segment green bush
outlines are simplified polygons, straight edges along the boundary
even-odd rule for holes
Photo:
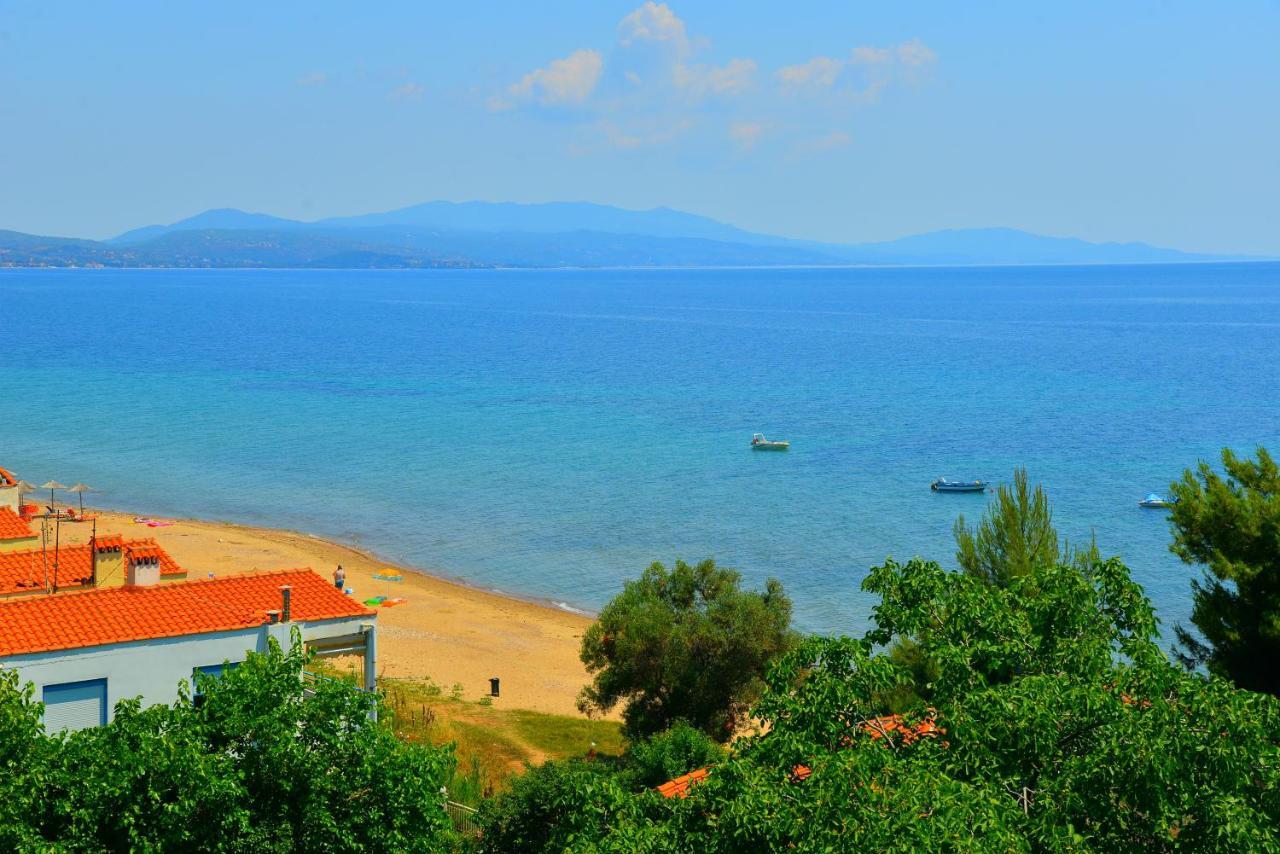
[[[632,745],[626,757],[626,763],[636,784],[642,787],[655,787],[674,778],[722,760],[725,756],[725,751],[720,745],[700,730],[682,721],[678,721],[668,730]]]
[[[121,702],[108,725],[64,735],[45,735],[40,725],[39,708],[7,673],[0,682],[0,759],[7,766],[0,782],[0,838],[9,848],[50,847],[77,850],[262,850],[389,851],[437,849],[450,843],[452,834],[439,792],[454,767],[451,749],[405,744],[368,717],[378,700],[342,681],[320,680],[305,694],[301,673],[306,658],[298,645],[286,654],[275,644],[219,677],[197,676],[204,701],[197,707],[184,695],[175,705],[143,708],[137,700]]]
[[[635,808],[630,795],[615,777],[612,764],[574,759],[546,762],[513,779],[507,790],[481,805],[478,817],[482,830],[482,851],[503,854],[572,850],[574,842],[604,838],[613,824],[625,813]]]
[[[776,661],[754,711],[762,734],[741,739],[682,800],[627,788],[624,777],[572,764],[541,770],[517,799],[495,806],[489,850],[766,852],[771,851],[930,851],[943,850],[1248,851],[1280,848],[1280,700],[1236,688],[1218,677],[1189,672],[1168,659],[1157,643],[1152,607],[1120,561],[1030,566],[995,587],[982,575],[945,571],[933,563],[915,560],[873,568],[863,587],[880,596],[872,629],[863,639],[811,637]],[[895,718],[886,718],[889,699],[914,676],[883,650],[903,637],[924,639],[931,670],[931,697]],[[651,745],[652,756],[680,754]]]

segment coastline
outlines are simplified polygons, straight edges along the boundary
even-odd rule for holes
[[[372,551],[303,532],[197,519],[173,519],[173,525],[153,528],[134,522],[134,514],[93,508],[99,533],[120,533],[127,537],[154,537],[194,579],[225,576],[260,570],[308,567],[328,580],[337,564],[341,564],[356,598],[381,596],[405,598],[405,604],[379,608],[379,676],[431,680],[448,691],[461,684],[463,697],[474,700],[489,693],[489,678],[501,678],[501,694],[494,705],[577,716],[576,695],[590,679],[577,657],[581,635],[593,620],[590,615],[479,588],[417,568],[382,559]],[[83,523],[63,523],[60,534],[63,545],[87,541],[93,527]],[[403,581],[375,580],[375,571],[399,569]]]

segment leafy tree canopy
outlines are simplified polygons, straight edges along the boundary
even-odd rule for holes
[[[218,677],[196,676],[204,700],[197,706],[185,695],[172,706],[143,707],[134,699],[118,704],[110,724],[69,734],[46,735],[41,724],[41,709],[11,671],[0,673],[0,838],[8,850],[51,848],[75,850],[287,851],[298,850],[349,851],[441,850],[453,838],[439,793],[453,766],[451,749],[404,744],[368,716],[378,699],[338,680],[322,680],[304,688],[301,671],[307,658],[298,644],[288,653],[272,642],[269,649]]]
[[[705,560],[693,566],[679,560],[671,570],[656,562],[605,607],[597,620],[582,637],[581,658],[594,680],[580,695],[579,705],[585,712],[602,713],[625,701],[624,718],[628,734],[635,739],[662,730],[681,718],[723,742],[732,735],[751,702],[756,700],[768,662],[795,644],[796,636],[790,629],[791,605],[779,582],[770,578],[763,593],[741,590],[739,573]]]
[[[956,559],[962,569],[995,585],[1007,585],[1013,578],[1029,574],[1033,569],[1063,563],[1086,566],[1100,557],[1095,544],[1081,550],[1073,550],[1065,540],[1061,541],[1052,523],[1052,512],[1046,495],[1040,485],[1030,489],[1026,469],[1015,469],[1013,485],[999,485],[995,498],[976,527],[970,528],[961,514],[956,521],[954,531],[957,547]]]
[[[759,734],[735,741],[731,754],[683,799],[664,799],[651,790],[629,792],[621,775],[557,771],[554,816],[540,842],[555,850],[590,851],[1098,850],[1269,850],[1280,846],[1280,701],[1171,664],[1157,644],[1151,606],[1119,560],[1101,561],[1086,571],[1071,565],[1033,566],[1001,588],[969,573],[948,573],[933,563],[916,560],[874,568],[863,586],[880,596],[872,630],[862,639],[811,637],[775,661],[754,712],[762,724]],[[882,649],[899,636],[926,637],[936,670],[930,704],[889,720],[881,698],[912,677]]]
[[[1203,461],[1170,488],[1176,500],[1171,512],[1173,535],[1172,551],[1186,562],[1205,566],[1203,580],[1193,582],[1192,622],[1204,640],[1180,625],[1176,630],[1187,664],[1205,663],[1211,671],[1249,689],[1280,695],[1280,469],[1264,447],[1257,450],[1257,459],[1241,459],[1228,449],[1221,452],[1225,478]]]

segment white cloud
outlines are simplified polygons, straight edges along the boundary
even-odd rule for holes
[[[525,74],[520,81],[508,87],[505,97],[492,98],[489,103],[490,109],[497,110],[510,109],[517,104],[534,100],[541,104],[550,106],[580,104],[584,102],[596,87],[603,69],[603,58],[598,51],[581,48],[564,58],[554,60],[546,66]]]
[[[736,122],[729,126],[729,138],[742,150],[748,150],[754,147],[764,132],[764,125],[757,122]]]
[[[388,97],[394,100],[400,101],[409,100],[419,100],[425,92],[425,88],[421,85],[413,81],[409,81],[394,88],[389,92]]]
[[[847,120],[847,111],[875,102],[886,89],[925,78],[938,56],[918,38],[884,46],[860,45],[838,55],[820,55],[764,72],[753,58],[713,59],[709,40],[692,31],[668,3],[645,0],[620,19],[613,49],[583,48],[523,75],[489,99],[490,110],[509,110],[524,106],[575,107],[571,116],[557,115],[555,121],[573,129],[568,150],[577,157],[608,148],[630,150],[663,145],[688,137],[746,152],[767,139],[794,153],[831,151],[853,143],[849,132],[828,129]]]
[[[649,41],[669,44],[682,53],[687,50],[689,44],[685,24],[666,3],[656,3],[650,0],[624,17],[618,25],[620,43],[625,47],[643,41]]]
[[[881,65],[893,60],[893,51],[888,48],[879,48],[868,46],[857,46],[851,52],[851,62],[860,65]]]
[[[828,90],[854,91],[858,97],[867,100],[874,100],[882,89],[896,78],[911,78],[936,61],[936,54],[918,38],[889,47],[859,46],[853,48],[846,59],[817,56],[803,63],[781,67],[774,74],[784,93],[810,92],[816,93]]]
[[[750,88],[757,66],[754,60],[737,58],[720,67],[700,65],[696,66],[687,66],[679,62],[672,68],[672,79],[675,86],[685,91],[694,97],[704,97],[708,95],[729,96],[740,94]]]
[[[315,71],[301,77],[296,80],[296,85],[304,87],[311,87],[323,85],[328,81],[328,75],[320,71]]]
[[[898,61],[904,65],[913,68],[918,68],[933,64],[937,58],[936,53],[917,38],[899,45],[896,49]]]
[[[820,87],[830,87],[835,83],[845,65],[844,61],[823,56],[817,56],[802,64],[786,66],[775,72],[775,77],[786,86],[796,88],[809,86]]]

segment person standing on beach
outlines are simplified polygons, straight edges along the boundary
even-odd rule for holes
[[[345,572],[341,564],[339,564],[333,574],[334,583],[336,588],[339,590],[345,590]]]

